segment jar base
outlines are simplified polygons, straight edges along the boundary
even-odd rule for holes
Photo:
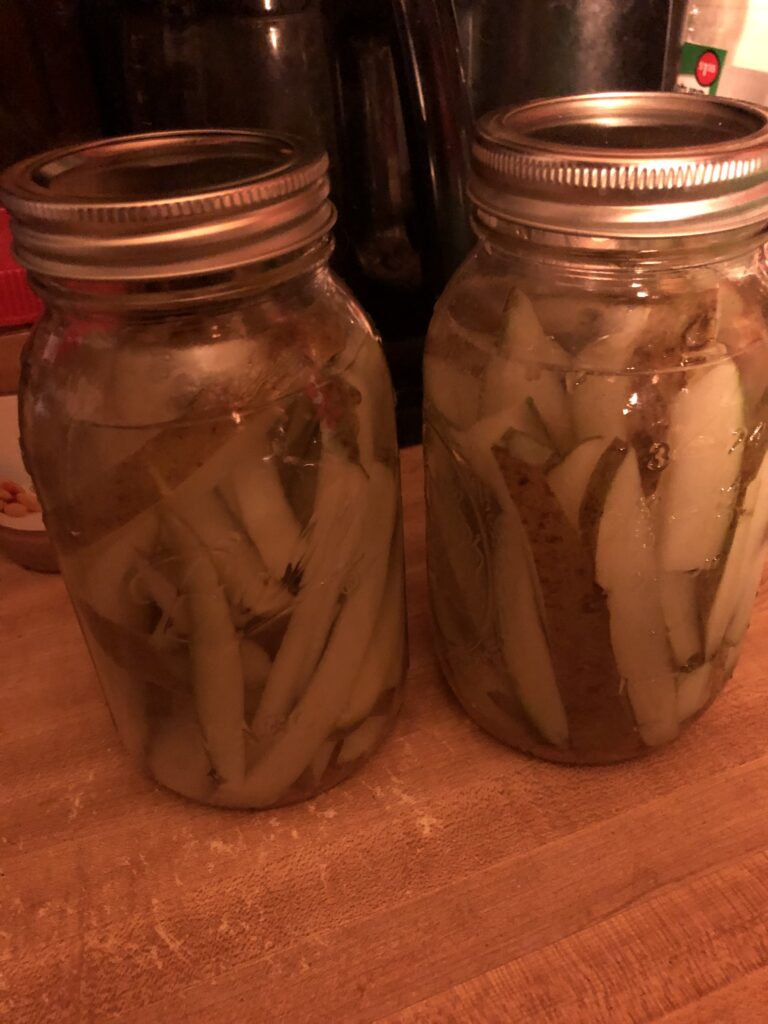
[[[531,733],[527,739],[521,738],[524,731],[522,723],[514,722],[514,737],[496,722],[483,714],[482,709],[467,698],[450,682],[450,673],[441,665],[446,687],[466,714],[478,728],[514,752],[539,760],[568,767],[606,767],[646,758],[667,749],[679,740],[709,709],[718,697],[731,677],[726,678],[715,688],[708,701],[690,717],[681,723],[678,735],[668,742],[657,746],[646,746],[639,737],[636,751],[629,753],[581,753],[571,750],[558,748],[538,741]]]
[[[303,790],[298,784],[294,784],[280,799],[266,805],[240,804],[233,802],[220,802],[215,799],[215,789],[209,799],[183,792],[170,786],[142,767],[143,774],[164,791],[173,794],[174,797],[203,806],[229,811],[267,811],[295,805],[312,800],[335,788],[354,776],[359,770],[379,753],[391,734],[397,721],[401,699],[398,695],[393,713],[374,743],[365,753],[355,759],[343,764],[335,764],[324,772],[318,785],[308,790]]]

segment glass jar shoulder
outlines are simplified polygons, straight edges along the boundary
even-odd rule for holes
[[[231,410],[254,407],[306,386],[313,373],[328,363],[349,364],[362,344],[373,344],[371,328],[344,287],[325,271],[232,301],[153,309],[152,304],[126,310],[118,305],[54,304],[36,333],[27,358],[27,377],[32,393],[69,420],[132,427],[172,421],[183,415],[227,415]]]
[[[621,258],[613,263],[556,258],[532,251],[526,256],[497,250],[480,243],[455,275],[436,308],[426,347],[428,361],[441,360],[464,370],[471,377],[484,371],[488,360],[497,355],[532,364],[595,372],[676,372],[685,367],[744,355],[747,350],[768,340],[767,283],[762,258],[750,252],[741,257],[692,266]],[[428,391],[431,367],[425,367]]]
[[[70,541],[74,533],[100,532],[100,523],[82,526],[83,506],[93,508],[105,523],[117,522],[162,498],[164,488],[172,490],[207,463],[225,460],[251,435],[267,442],[271,450],[311,452],[318,429],[328,427],[357,459],[393,461],[396,447],[389,382],[379,344],[368,323],[345,288],[325,271],[289,289],[276,289],[223,309],[197,309],[170,317],[77,315],[67,308],[54,308],[37,332],[27,358],[20,418],[27,462],[38,484],[54,530]]]

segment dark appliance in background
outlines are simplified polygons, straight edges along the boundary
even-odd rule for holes
[[[77,0],[0,0],[0,171],[21,158],[57,145],[100,135],[101,125],[94,100],[92,76],[86,57]]]
[[[471,122],[452,7],[442,0],[81,0],[83,30],[106,134],[117,134],[189,127],[250,127],[282,129],[313,138],[330,152],[333,198],[339,211],[335,263],[381,331],[397,394],[401,442],[418,440],[420,433],[422,340],[436,296],[470,244],[464,196],[464,179]]]
[[[419,440],[423,336],[437,295],[471,243],[464,189],[472,118],[496,106],[570,92],[660,88],[670,0],[54,0],[5,0],[0,12],[0,72],[21,68],[0,80],[0,168],[31,151],[99,133],[108,135],[188,127],[279,128],[314,138],[330,151],[333,197],[339,210],[335,261],[382,334],[397,393],[401,443]]]
[[[464,60],[465,75],[475,117],[498,107],[526,102],[531,99],[592,92],[658,90],[661,86],[671,0],[454,0]]]

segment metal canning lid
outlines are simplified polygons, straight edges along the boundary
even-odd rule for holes
[[[167,278],[225,270],[290,253],[327,234],[335,220],[335,210],[328,198],[327,155],[296,138],[271,132],[208,130],[166,132],[102,140],[47,152],[14,165],[0,179],[0,197],[12,215],[16,259],[34,273],[66,278],[139,280]]]
[[[469,192],[479,221],[493,228],[507,222],[559,233],[610,238],[677,237],[741,229],[768,222],[768,110],[749,103],[674,93],[611,93],[549,99],[491,113],[479,121],[474,145]]]

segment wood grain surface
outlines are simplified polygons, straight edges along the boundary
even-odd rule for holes
[[[411,668],[403,715],[389,743],[355,778],[315,801],[276,812],[228,812],[195,806],[158,788],[135,772],[119,746],[60,580],[27,573],[0,562],[0,778],[0,1021],[7,1024],[135,1022],[141,1024],[362,1021],[583,1024],[664,1021],[668,1024],[752,1024],[768,1020],[768,600],[763,589],[738,673],[716,706],[673,747],[640,762],[607,768],[576,769],[540,763],[511,752],[473,727],[446,691],[432,658],[426,601],[420,451],[413,449],[403,459],[410,606]]]

